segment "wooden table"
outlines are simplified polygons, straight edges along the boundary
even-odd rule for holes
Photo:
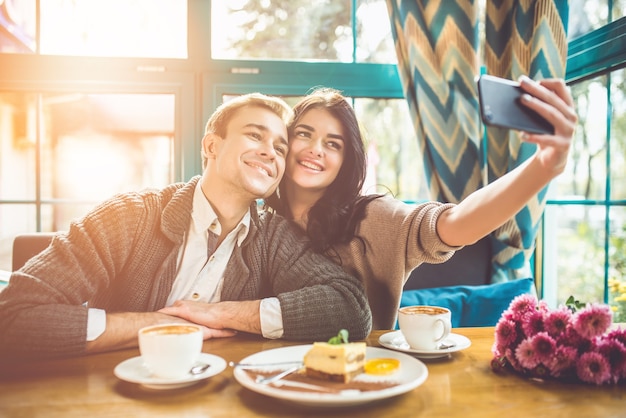
[[[533,381],[513,375],[496,375],[490,368],[493,328],[461,328],[453,331],[471,338],[472,346],[445,359],[425,361],[429,371],[426,382],[407,394],[357,407],[322,409],[293,405],[257,394],[241,386],[234,378],[230,367],[218,375],[190,387],[168,391],[148,390],[138,385],[118,380],[113,373],[114,367],[122,361],[139,354],[137,349],[120,351],[71,359],[48,361],[18,367],[11,366],[0,371],[0,417],[68,417],[79,416],[160,417],[164,416],[197,417],[370,417],[382,418],[401,417],[526,417],[626,417],[626,386],[597,388],[589,385]],[[204,352],[220,355],[227,361],[237,361],[255,352],[295,344],[284,341],[272,341],[253,336],[241,335],[234,338],[205,341]],[[376,331],[366,340],[369,346],[379,346],[378,337],[384,332]]]

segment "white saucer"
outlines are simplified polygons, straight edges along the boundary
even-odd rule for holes
[[[152,375],[148,369],[144,366],[142,358],[139,356],[128,359],[120,363],[115,367],[114,372],[115,376],[122,380],[134,383],[138,383],[147,388],[163,390],[180,388],[192,385],[200,381],[216,375],[223,371],[226,367],[226,361],[221,357],[214,355],[205,353],[201,353],[198,362],[211,365],[208,369],[201,373],[196,375],[189,374],[181,378],[171,379],[159,378]]]
[[[386,333],[380,336],[378,341],[383,346],[387,348],[411,354],[419,358],[430,359],[445,357],[452,353],[463,350],[471,346],[471,342],[467,337],[458,334],[450,333],[442,343],[446,345],[454,344],[452,347],[443,349],[427,350],[414,349],[410,347],[400,330]]]

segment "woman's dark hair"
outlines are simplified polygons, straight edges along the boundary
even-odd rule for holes
[[[308,212],[307,233],[316,251],[327,252],[335,244],[347,243],[353,239],[357,225],[364,217],[367,203],[381,195],[360,196],[365,179],[367,166],[365,149],[360,128],[353,109],[346,99],[339,91],[328,88],[320,88],[313,91],[294,106],[294,117],[288,131],[291,138],[294,128],[303,114],[312,109],[323,109],[327,111],[340,122],[344,130],[344,160],[337,177],[321,197]],[[287,197],[282,191],[285,180],[284,178],[277,192],[267,199],[267,204],[277,212],[290,219],[292,218]]]

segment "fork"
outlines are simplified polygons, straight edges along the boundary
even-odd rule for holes
[[[257,376],[256,383],[263,384],[270,384],[276,382],[285,377],[291,374],[296,372],[302,368],[302,364],[298,364],[298,365],[287,369],[281,372],[271,376],[265,377],[261,376]]]
[[[229,366],[234,368],[251,369],[255,369],[267,367],[278,366],[293,365],[298,364],[303,365],[302,360],[295,360],[293,361],[274,362],[270,363],[244,363],[232,362],[234,361],[229,362]]]

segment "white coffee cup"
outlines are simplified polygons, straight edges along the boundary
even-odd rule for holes
[[[408,306],[400,308],[398,312],[398,321],[400,329],[407,342],[412,349],[421,350],[436,350],[440,342],[444,340],[450,333],[451,329],[451,313],[449,309],[443,307],[419,305],[421,306]]]
[[[199,326],[191,324],[179,324],[173,323],[145,327],[138,331],[139,348],[144,364],[155,377],[173,379],[185,377],[198,359],[202,350],[203,334]]]

